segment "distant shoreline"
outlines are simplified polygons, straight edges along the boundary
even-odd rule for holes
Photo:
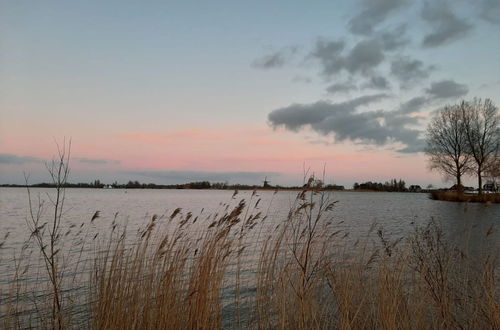
[[[69,186],[64,189],[88,189],[111,190],[207,190],[232,191],[236,190],[245,191],[254,191],[252,190],[261,191],[300,191],[304,189],[304,187],[274,187],[270,188],[258,187],[239,187],[217,188],[199,188],[177,187],[128,187],[106,188],[86,186]],[[379,192],[384,193],[429,193],[432,192],[427,190],[417,191],[381,191],[365,189],[321,189],[321,191],[344,192],[373,193]],[[1,184],[0,188],[53,188],[55,186],[25,185]]]

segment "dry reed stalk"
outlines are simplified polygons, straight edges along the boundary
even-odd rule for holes
[[[267,240],[262,250],[259,263],[257,287],[256,310],[259,328],[272,328],[276,327],[304,329],[317,328],[328,328],[328,318],[324,317],[325,311],[323,297],[319,293],[324,285],[324,279],[321,275],[328,264],[327,253],[332,233],[329,229],[331,223],[324,217],[333,207],[334,203],[329,200],[327,194],[320,192],[320,186],[317,181],[312,178],[303,191],[299,193],[286,219],[276,227],[275,232]]]
[[[168,328],[219,328],[221,324],[221,292],[229,260],[234,254],[235,241],[233,228],[241,221],[240,216],[245,206],[243,201],[229,212],[212,222],[207,230],[197,239],[187,237],[183,230],[186,218],[181,218],[176,230],[160,239],[158,244],[151,244],[152,222],[132,249],[125,246],[125,235],[121,236],[113,246],[107,246],[104,250],[104,257],[98,259],[95,273],[92,279],[93,295],[93,328],[98,329],[118,328],[123,329]]]

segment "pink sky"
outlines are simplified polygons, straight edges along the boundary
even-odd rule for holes
[[[108,173],[104,178],[111,178],[109,172],[130,170],[143,171],[256,172],[278,173],[282,175],[273,179],[276,184],[299,184],[302,179],[304,167],[320,176],[326,167],[326,181],[350,186],[354,182],[362,182],[370,180],[385,181],[393,178],[404,178],[409,184],[414,183],[424,185],[431,183],[439,186],[441,179],[426,169],[425,158],[422,154],[403,154],[377,148],[370,150],[363,146],[357,146],[351,143],[314,143],[313,132],[306,136],[279,129],[275,130],[267,126],[233,126],[228,126],[196,129],[190,128],[173,130],[141,132],[97,131],[91,133],[75,130],[72,139],[72,171],[79,178],[78,172],[93,173],[97,179],[100,171]],[[34,157],[46,160],[56,153],[55,139],[45,137],[49,131],[41,127],[28,133],[10,128],[3,130],[3,135],[9,135],[9,139],[2,139],[1,147],[3,153]],[[4,167],[9,173],[19,171],[22,166],[23,171],[38,173],[43,170],[40,164],[25,163],[17,166]],[[102,160],[102,162],[83,162],[79,159]],[[20,175],[11,174],[18,179]]]

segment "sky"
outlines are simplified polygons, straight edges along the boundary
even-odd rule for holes
[[[489,98],[500,105],[500,0],[445,0],[423,1],[396,0],[322,1],[10,1],[0,0],[0,183],[23,183],[27,173],[31,183],[50,181],[44,164],[57,153],[57,145],[71,139],[70,182],[90,182],[98,179],[105,183],[135,181],[172,184],[203,180],[234,183],[259,184],[267,177],[271,184],[297,185],[302,183],[305,172],[321,177],[327,182],[351,187],[354,182],[379,181],[401,178],[409,184],[445,186],[442,175],[429,171],[424,151],[426,127],[434,112],[445,105],[476,97]]]

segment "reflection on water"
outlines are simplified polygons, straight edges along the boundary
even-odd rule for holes
[[[377,193],[333,192],[331,197],[338,201],[332,214],[337,222],[342,222],[341,226],[348,229],[353,234],[366,232],[374,221],[393,236],[402,236],[411,231],[413,224],[425,224],[431,217],[441,224],[445,232],[452,237],[458,236],[466,229],[477,228],[481,231],[487,231],[490,225],[500,225],[500,205],[491,205],[454,203],[430,200],[425,193]],[[136,229],[143,226],[153,214],[167,214],[177,208],[197,214],[210,214],[221,210],[221,203],[235,203],[244,198],[250,206],[252,191],[241,191],[232,199],[233,191],[203,190],[155,190],[67,189],[64,220],[65,225],[77,224],[88,221],[97,209],[102,215],[96,226],[107,227],[117,213],[120,221],[127,224],[130,229]],[[0,238],[8,232],[10,245],[22,242],[26,236],[26,228],[25,219],[28,214],[28,203],[26,190],[22,188],[0,188]],[[274,221],[286,215],[297,194],[293,191],[258,191],[259,196],[252,199],[260,198],[258,209]],[[45,199],[50,190],[33,188],[32,193]],[[480,240],[475,241],[471,236],[471,243],[480,244]]]
[[[101,217],[92,223],[93,232],[104,236],[115,216],[117,222],[126,226],[130,232],[136,231],[144,226],[154,214],[168,216],[176,207],[200,217],[200,224],[208,216],[223,211],[222,203],[235,204],[244,198],[250,208],[260,199],[256,211],[268,215],[268,222],[276,222],[286,216],[297,194],[295,191],[258,191],[256,196],[252,196],[252,191],[241,191],[233,197],[233,191],[203,190],[155,190],[67,189],[63,225],[65,229],[78,227],[83,223],[88,223],[95,211],[99,210]],[[332,213],[336,226],[349,232],[352,237],[358,237],[367,233],[374,222],[393,238],[405,236],[413,230],[414,225],[425,225],[431,218],[439,223],[448,237],[474,251],[499,248],[500,239],[488,241],[491,245],[485,246],[484,235],[492,225],[499,230],[494,230],[493,237],[499,238],[500,222],[500,205],[466,204],[431,200],[424,193],[377,193],[333,192],[330,197],[338,202]],[[0,239],[9,234],[2,250],[3,258],[8,257],[10,249],[21,247],[28,236],[25,220],[28,215],[28,202],[26,188],[0,188]],[[32,194],[46,200],[52,190],[48,189],[33,188]]]

